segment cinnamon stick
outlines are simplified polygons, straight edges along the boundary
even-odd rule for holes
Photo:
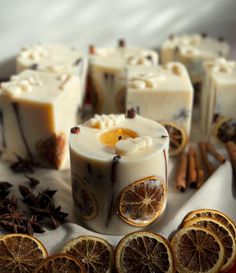
[[[184,192],[186,188],[187,184],[187,155],[186,153],[182,153],[180,156],[179,167],[178,165],[176,180],[176,187],[179,191]]]
[[[196,159],[197,175],[197,189],[199,189],[204,183],[206,179],[206,175],[203,167],[202,160],[199,154],[199,153],[196,152],[195,157],[196,155]]]
[[[236,173],[236,144],[232,141],[230,141],[226,143],[226,148],[230,158],[231,163],[235,173]]]
[[[212,175],[215,170],[215,168],[209,160],[207,155],[207,151],[205,143],[201,142],[199,144],[199,148],[203,162],[206,167],[207,171],[209,175]]]
[[[226,160],[224,156],[219,153],[211,143],[207,142],[205,143],[207,151],[220,163],[222,164],[225,163]]]
[[[197,184],[197,175],[196,158],[196,151],[195,147],[191,146],[190,147],[188,153],[188,183],[191,188],[196,188]]]

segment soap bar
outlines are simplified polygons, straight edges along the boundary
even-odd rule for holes
[[[32,160],[37,164],[47,167],[59,169],[64,166],[68,158],[68,145],[69,129],[77,121],[76,117],[78,104],[81,104],[80,85],[80,80],[78,76],[70,74],[59,75],[50,73],[32,70],[25,70],[19,74],[11,77],[10,81],[1,84],[0,95],[0,109],[1,117],[0,121],[2,130],[1,141],[0,145],[3,152],[11,153]]]
[[[89,65],[88,86],[90,90],[91,100],[94,107],[95,113],[124,113],[125,109],[126,91],[126,67],[135,65],[146,66],[158,65],[158,54],[154,51],[148,49],[125,47],[109,48],[95,48],[90,56]]]
[[[60,74],[69,74],[69,73],[77,75],[81,78],[81,88],[79,92],[81,92],[84,99],[85,93],[85,84],[87,69],[87,59],[82,51],[75,48],[62,45],[44,44],[37,44],[22,48],[20,52],[18,53],[16,61],[17,65],[17,71],[18,73],[26,69],[30,69],[48,72]]]
[[[174,35],[170,36],[163,44],[161,48],[161,60],[163,64],[173,61],[177,61],[183,63],[187,68],[189,72],[191,79],[193,83],[201,83],[203,78],[203,62],[207,61],[212,60],[219,57],[228,57],[230,48],[228,43],[221,38],[215,39],[204,34],[191,34],[187,35],[182,35],[178,36]]]
[[[140,67],[136,66],[128,68],[127,77],[128,77],[127,98],[126,109],[134,109],[142,116],[164,124],[169,128],[174,127],[171,131],[174,137],[177,129],[182,135],[184,143],[179,143],[182,147],[175,147],[175,152],[173,148],[171,152],[177,153],[181,152],[186,144],[190,134],[191,124],[192,110],[193,90],[187,70],[181,63],[169,63],[165,65],[153,67]],[[170,136],[170,149],[177,145]]]
[[[72,190],[75,214],[79,220],[89,228],[98,232],[109,234],[125,234],[134,230],[146,228],[152,224],[157,223],[164,211],[166,206],[167,192],[167,179],[168,157],[169,139],[168,134],[165,128],[156,122],[140,116],[136,114],[131,118],[122,114],[109,114],[96,115],[96,116],[75,128],[72,128],[70,138],[70,156],[72,179]]]
[[[234,123],[231,119],[236,119],[236,61],[228,61],[223,58],[219,58],[215,60],[204,63],[205,71],[205,75],[202,88],[201,105],[201,124],[205,135],[218,139],[218,143],[222,142],[231,141],[229,140],[235,141],[236,137],[236,120]],[[230,139],[230,135],[232,135],[233,139]],[[219,136],[220,133],[223,136]],[[229,135],[227,139],[227,135]]]

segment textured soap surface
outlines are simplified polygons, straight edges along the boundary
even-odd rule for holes
[[[72,186],[75,203],[75,211],[77,211],[77,217],[85,223],[90,228],[99,232],[104,232],[110,234],[124,234],[131,231],[137,230],[137,226],[124,221],[118,212],[119,196],[127,187],[136,183],[140,180],[148,181],[150,178],[150,188],[153,182],[153,195],[155,191],[154,188],[157,187],[163,190],[161,194],[163,200],[157,212],[159,216],[165,211],[166,200],[169,138],[165,128],[159,124],[151,120],[142,117],[138,115],[132,118],[128,118],[123,115],[98,115],[81,125],[78,133],[71,133],[70,138],[70,152],[72,179]],[[117,132],[117,141],[111,146],[106,145],[105,138],[100,137],[109,132]],[[83,205],[78,199],[82,191],[86,193],[90,200],[87,205],[92,211],[86,211],[82,209]],[[133,138],[121,139],[128,132]],[[138,224],[142,228],[141,223],[136,219]],[[149,225],[144,222],[143,227]]]
[[[182,127],[189,136],[191,126],[193,91],[193,89],[186,69],[181,63],[170,63],[162,66],[152,67],[130,67],[128,70],[128,81],[127,96],[126,109],[134,108],[143,116],[159,122],[164,121],[171,121],[176,123]]]
[[[31,70],[26,70],[21,73],[11,78],[10,82],[2,83],[1,87],[0,102],[0,107],[2,115],[3,140],[1,144],[3,150],[20,156],[24,158],[30,158],[40,164],[55,168],[59,168],[63,166],[68,156],[68,136],[70,127],[76,123],[78,107],[81,105],[80,80],[77,76],[69,74],[58,75],[53,73],[49,73]]]
[[[143,66],[158,65],[158,53],[152,50],[140,48],[119,47],[117,48],[107,48],[95,49],[95,53],[90,56],[89,78],[91,86],[92,101],[96,113],[122,113],[125,111],[126,89],[126,70],[128,66],[138,65]]]
[[[166,63],[172,61],[177,61],[181,62],[186,65],[191,77],[191,79],[194,83],[202,81],[203,73],[203,62],[205,61],[212,60],[221,56],[224,57],[228,57],[230,48],[228,43],[221,39],[216,39],[208,36],[197,34],[192,34],[188,35],[172,36],[163,43],[161,50],[161,57],[162,63]]]

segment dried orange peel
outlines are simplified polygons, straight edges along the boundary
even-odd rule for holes
[[[114,252],[113,248],[110,243],[100,237],[88,235],[83,235],[85,236],[80,236],[67,242],[63,248],[61,252],[71,255],[80,260],[83,264],[85,268],[87,273],[99,272],[102,273],[111,273],[113,269],[114,257]]]
[[[123,273],[144,272],[149,273],[153,272],[172,273],[176,272],[175,267],[175,262],[172,250],[170,244],[166,239],[159,235],[154,233],[145,231],[139,232],[134,232],[127,235],[121,240],[117,246],[116,251],[115,259],[116,267],[118,273]]]
[[[165,127],[168,132],[170,141],[170,148],[169,152],[170,156],[175,156],[181,153],[184,149],[188,141],[188,138],[185,129],[183,128],[179,125],[174,122],[168,121],[161,121],[160,123]]]
[[[41,242],[35,238],[29,235],[23,234],[7,234],[9,235],[4,235],[0,237],[0,272],[5,273],[9,272],[13,273],[24,272],[32,272],[48,255],[47,251]]]
[[[119,215],[122,220],[130,225],[142,227],[150,225],[153,222],[160,216],[164,209],[165,205],[165,186],[164,181],[160,178],[155,176],[151,176],[142,179],[135,182],[123,189],[120,195],[119,204]]]

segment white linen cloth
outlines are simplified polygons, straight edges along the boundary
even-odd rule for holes
[[[236,203],[235,190],[232,177],[232,170],[231,165],[227,160],[224,165],[220,166],[198,191],[192,189],[188,189],[183,193],[179,192],[175,187],[175,171],[173,158],[168,166],[170,170],[167,208],[161,220],[151,230],[167,237],[178,227],[186,213],[192,210],[202,208],[209,208],[221,210],[230,216],[236,221]],[[48,231],[42,234],[35,234],[36,237],[43,242],[50,254],[59,252],[65,242],[80,235],[96,235],[107,239],[114,247],[123,236],[118,236],[102,235],[88,230],[80,226],[76,221],[73,215],[72,208],[72,201],[70,183],[70,174],[69,170],[60,171],[39,169],[32,176],[38,178],[41,182],[35,190],[39,191],[49,187],[52,189],[59,189],[55,196],[56,204],[62,206],[62,210],[69,213],[68,222],[64,224],[57,229]],[[25,184],[26,179],[24,175],[14,174],[9,170],[8,164],[0,161],[0,180],[7,180],[15,185],[11,190],[12,193],[17,192],[17,188],[19,184]]]

